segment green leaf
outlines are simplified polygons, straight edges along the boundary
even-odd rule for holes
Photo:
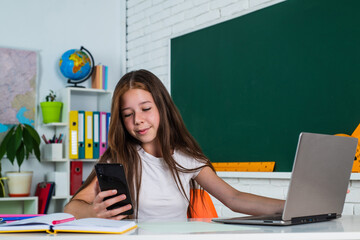
[[[16,153],[16,157],[19,168],[19,172],[20,172],[20,168],[24,160],[25,153],[24,146],[23,142],[22,141]]]
[[[23,136],[22,126],[20,125],[18,125],[15,131],[15,135],[14,133],[15,138],[13,143],[15,146],[15,150],[16,152],[18,148],[19,148],[22,141],[22,134]]]
[[[36,130],[31,126],[27,124],[24,124],[25,127],[28,131],[32,137],[36,142],[39,146],[40,144],[40,137]]]
[[[36,157],[39,162],[40,162],[40,154],[41,156],[40,152],[39,145],[34,146],[34,150],[33,148]]]
[[[27,152],[31,153],[33,149],[33,143],[37,144],[33,138],[32,137],[28,129],[25,127],[23,130],[23,134],[24,142]]]
[[[0,162],[1,160],[7,151],[7,145],[11,137],[14,132],[15,126],[13,126],[8,132],[4,138],[0,146]]]
[[[12,134],[9,140],[7,147],[7,156],[9,160],[13,165],[14,163],[14,161],[16,153],[16,143],[15,145],[16,139],[16,134],[14,134],[16,133]]]
[[[29,151],[29,150],[26,146],[25,144],[25,159],[28,159],[29,157],[30,152],[31,153],[31,151]]]
[[[26,149],[26,159],[30,158],[29,157],[29,153],[35,152],[34,153],[35,155],[39,162],[40,160],[40,148],[39,150],[40,142],[40,138],[36,130],[29,125],[25,124],[24,133],[24,141]]]

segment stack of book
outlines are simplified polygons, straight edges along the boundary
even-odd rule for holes
[[[96,65],[92,74],[92,88],[99,89],[107,90],[108,88],[108,67],[104,65]]]

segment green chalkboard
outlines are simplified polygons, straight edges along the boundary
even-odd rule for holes
[[[298,138],[300,132],[310,132],[330,134],[342,133],[351,134],[360,122],[360,1],[354,0],[341,1],[335,0],[290,0],[184,35],[171,39],[171,94],[182,115],[189,130],[199,143],[207,156],[214,162],[276,161],[275,171],[286,172],[291,171]]]

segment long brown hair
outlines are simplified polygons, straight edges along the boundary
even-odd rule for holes
[[[141,163],[138,151],[138,146],[142,144],[127,132],[121,116],[121,100],[124,93],[130,89],[141,89],[150,92],[158,109],[160,117],[160,121],[157,136],[160,143],[164,161],[171,170],[173,178],[179,189],[187,200],[189,200],[180,180],[179,172],[193,172],[203,168],[187,169],[177,163],[172,156],[174,148],[184,153],[200,162],[214,170],[213,166],[203,153],[199,145],[188,131],[178,110],[165,87],[159,79],[153,74],[146,70],[137,70],[125,74],[116,85],[112,100],[111,111],[111,118],[108,137],[108,148],[98,161],[102,162],[121,163],[124,167],[133,202],[136,207],[136,215],[131,217],[137,217],[139,206],[138,202],[141,183]],[[74,196],[83,189],[90,184],[96,175],[94,169],[84,183]],[[195,190],[195,181],[191,180],[191,188]]]

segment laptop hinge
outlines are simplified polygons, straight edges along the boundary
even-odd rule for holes
[[[336,219],[338,215],[335,213],[331,213],[329,214],[315,215],[311,216],[301,217],[292,218],[291,221],[292,224],[296,224],[311,223],[316,222],[327,221],[332,219]]]

